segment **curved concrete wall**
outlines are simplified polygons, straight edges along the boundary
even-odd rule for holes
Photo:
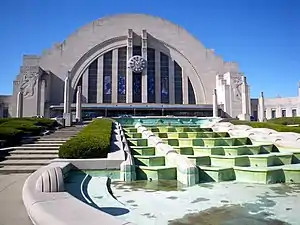
[[[24,204],[30,218],[35,225],[80,225],[85,224],[94,225],[98,225],[101,220],[101,224],[122,225],[129,224],[129,223],[121,221],[80,201],[68,193],[63,191],[62,187],[63,183],[63,175],[67,173],[73,166],[69,163],[53,163],[49,165],[41,168],[29,176],[24,185],[22,195]]]

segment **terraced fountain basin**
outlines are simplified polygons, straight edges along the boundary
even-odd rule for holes
[[[225,137],[229,137],[229,134],[226,132],[154,132],[155,135],[161,138],[212,138]]]
[[[172,146],[203,146],[207,147],[220,146],[237,146],[251,144],[251,143],[250,139],[246,137],[244,138],[237,138],[226,137],[222,138],[176,138],[178,139],[172,138],[162,138],[163,141],[168,144]]]
[[[268,145],[251,145],[229,146],[213,146],[209,147],[201,146],[186,146],[188,147],[173,146],[174,149],[179,153],[185,155],[226,155],[231,156],[244,155],[265,154],[272,152],[279,152],[279,150],[272,144]]]
[[[167,166],[165,163],[165,157],[156,155],[155,147],[151,146],[148,146],[148,140],[141,138],[127,138],[128,142],[131,149],[131,152],[134,157],[134,161],[136,166],[136,175],[138,180],[177,180],[177,168],[173,166]]]
[[[178,133],[189,132],[212,132],[212,129],[210,128],[192,127],[184,127],[176,126],[170,127],[166,126],[164,127],[147,127],[148,130],[154,133],[165,133],[174,132]]]

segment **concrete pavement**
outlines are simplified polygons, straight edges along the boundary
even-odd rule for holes
[[[10,174],[4,175],[0,175],[0,225],[33,225],[31,221],[28,216],[22,201],[22,191],[23,185],[26,179],[30,174]]]

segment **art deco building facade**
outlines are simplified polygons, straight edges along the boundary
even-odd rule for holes
[[[250,108],[249,90],[246,80],[240,72],[236,63],[230,62],[225,62],[210,49],[206,49],[198,40],[181,27],[163,19],[151,16],[138,14],[123,14],[99,19],[79,29],[64,41],[45,51],[40,55],[24,55],[20,73],[13,82],[14,95],[7,97],[8,115],[16,116],[18,109],[17,103],[22,97],[22,115],[51,117],[62,114],[64,98],[64,81],[67,75],[70,80],[70,96],[73,101],[72,108],[75,108],[76,91],[80,85],[82,92],[83,110],[97,116],[104,115],[108,116],[121,114],[150,115],[190,115],[207,116],[212,115],[213,95],[215,87],[219,106],[229,115],[235,117],[246,112]]]

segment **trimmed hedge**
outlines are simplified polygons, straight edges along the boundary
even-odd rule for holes
[[[268,122],[275,123],[275,124],[288,125],[293,125],[300,124],[300,117],[284,117],[280,118],[276,118],[268,120]]]
[[[231,124],[238,125],[246,125],[250,126],[254,128],[267,128],[272,129],[279,132],[291,132],[300,133],[300,127],[291,127],[279,124],[277,124],[269,122],[252,122],[246,121],[234,120],[229,122],[233,123]]]
[[[26,135],[32,136],[39,135],[40,135],[43,130],[48,129],[52,129],[59,125],[56,121],[50,119],[42,118],[1,118],[0,121],[0,140],[4,140],[5,142],[5,146],[11,146],[19,144],[22,138]]]
[[[60,158],[78,159],[95,158],[106,158],[110,148],[111,137],[112,131],[112,126],[113,120],[105,118],[100,118],[102,119],[97,119],[92,122],[88,125],[76,136],[72,138],[60,146],[59,153]]]

